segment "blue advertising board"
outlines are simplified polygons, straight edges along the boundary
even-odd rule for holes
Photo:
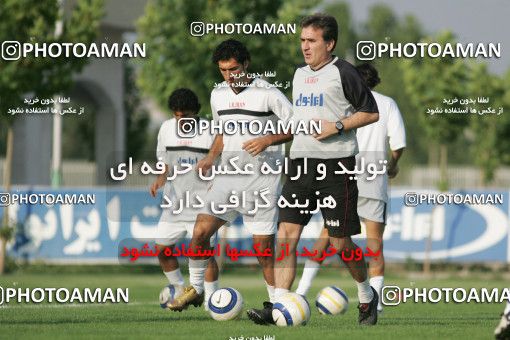
[[[9,216],[18,226],[14,240],[8,244],[8,255],[30,261],[42,260],[49,262],[74,263],[117,263],[122,249],[126,244],[140,246],[154,241],[160,211],[161,196],[153,198],[144,190],[121,190],[109,188],[91,189],[55,190],[47,188],[35,188],[27,190],[12,191],[18,193],[88,195],[96,197],[94,204],[21,204],[15,202],[9,206]],[[462,194],[496,194],[501,196],[504,204],[463,204],[451,205],[418,204],[414,206],[404,204],[404,195],[409,192],[434,193],[433,191],[392,187],[390,195],[387,223],[384,235],[384,252],[387,260],[403,261],[407,259],[422,260],[426,258],[427,241],[431,238],[429,256],[431,260],[463,262],[510,262],[509,245],[509,191],[477,191],[455,192]],[[242,224],[242,219],[238,219],[224,231],[220,230],[220,236],[226,237],[230,245],[243,249],[252,248],[251,236]],[[319,213],[305,229],[302,238],[317,238],[324,224]],[[355,237],[361,245],[364,234]],[[241,257],[239,261],[250,261],[255,260]]]

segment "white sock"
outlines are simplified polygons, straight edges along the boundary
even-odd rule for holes
[[[359,302],[362,303],[368,303],[373,299],[374,295],[372,290],[368,279],[367,279],[361,283],[356,281],[358,289],[358,294]]]
[[[204,284],[204,289],[205,287],[204,294],[204,309],[207,311],[209,311],[209,307],[208,302],[211,296],[219,287],[219,281],[217,280],[215,281],[209,282],[205,281]]]
[[[209,297],[219,288],[219,281],[217,280],[215,281],[209,282],[205,281],[204,283],[204,287],[205,301],[207,302]]]
[[[378,294],[379,298],[379,300],[377,308],[378,310],[382,310],[383,308],[381,301],[381,292],[382,288],[384,285],[384,276],[377,276],[370,278],[370,280],[369,281],[371,286],[375,289]]]
[[[279,300],[277,299],[289,292],[289,290],[287,289],[279,288],[275,288],[275,292],[274,297],[275,300]]]
[[[505,315],[510,312],[510,302],[508,302],[504,311],[504,313]]]
[[[275,287],[271,285],[270,285],[266,282],[265,282],[269,298],[269,301],[272,303],[274,303],[275,297]]]
[[[176,268],[178,269],[168,272],[163,272],[164,274],[167,278],[170,284],[175,285],[183,286],[184,285],[184,281],[183,277],[179,268]]]
[[[299,282],[298,287],[296,290],[296,293],[305,296],[310,288],[313,280],[316,276],[319,270],[320,266],[318,262],[307,259],[305,263],[303,273]]]
[[[201,260],[197,260],[189,259],[190,284],[194,287],[198,294],[204,293],[204,283],[205,273],[209,260],[210,259]]]

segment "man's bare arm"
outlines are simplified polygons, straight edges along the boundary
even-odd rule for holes
[[[293,139],[292,133],[286,133],[284,134],[267,135],[260,137],[255,138],[243,143],[242,148],[253,156],[255,156],[263,151],[268,147],[272,145],[278,145],[289,141]]]
[[[215,136],[215,138],[207,156],[200,160],[197,164],[197,172],[200,168],[201,169],[203,174],[207,173],[214,163],[217,157],[222,153],[223,149],[223,135],[219,134]]]
[[[167,180],[167,175],[169,171],[169,167],[166,163],[165,166],[165,172],[161,174],[159,174],[155,181],[153,183],[150,188],[150,193],[152,197],[155,197],[158,189],[164,186]]]
[[[388,167],[387,173],[389,178],[394,178],[398,173],[399,169],[397,164],[404,151],[405,148],[395,150],[391,150],[391,158]]]
[[[342,120],[341,121],[343,125],[343,131],[347,131],[364,126],[371,124],[379,120],[379,113],[372,113],[359,111],[354,114]],[[338,134],[338,130],[334,122],[323,120],[315,120],[321,122],[322,129],[320,134],[314,134],[314,136],[317,140],[321,140],[330,137],[330,136]]]

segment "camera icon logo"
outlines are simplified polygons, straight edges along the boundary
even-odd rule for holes
[[[0,207],[4,207],[10,205],[10,194],[8,193],[0,193]]]
[[[21,44],[17,41],[3,41],[1,47],[1,55],[3,60],[11,61],[20,59],[21,55]]]
[[[418,194],[414,192],[409,192],[404,195],[404,204],[407,206],[413,207],[418,206]]]
[[[374,60],[376,56],[376,46],[375,42],[371,41],[359,41],[356,46],[356,50],[357,58],[364,61],[370,60]]]
[[[199,37],[204,35],[205,33],[205,23],[203,22],[192,22],[190,26],[190,34],[193,36]]]
[[[383,305],[390,306],[395,306],[400,304],[401,302],[401,291],[400,287],[396,286],[384,286],[381,291],[381,302]]]
[[[192,138],[196,136],[198,132],[197,120],[193,118],[181,118],[178,120],[177,127],[177,135],[182,138]]]

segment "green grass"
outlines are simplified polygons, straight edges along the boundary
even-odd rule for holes
[[[386,307],[378,325],[373,327],[360,327],[357,323],[357,303],[351,301],[348,312],[341,316],[321,316],[313,306],[311,320],[306,327],[284,328],[258,326],[251,323],[243,312],[241,320],[222,322],[213,321],[204,310],[192,307],[181,314],[162,310],[157,303],[158,295],[166,280],[162,274],[98,274],[76,273],[43,274],[17,273],[0,277],[0,287],[31,287],[106,288],[129,287],[129,304],[83,305],[74,306],[54,304],[20,304],[10,303],[0,308],[0,333],[2,338],[50,338],[55,339],[62,338],[185,339],[227,339],[244,336],[263,339],[265,335],[273,336],[277,339],[418,339],[483,339],[492,338],[492,333],[504,306],[499,304],[409,303],[394,307]],[[235,271],[221,275],[221,286],[231,286],[239,290],[244,297],[245,307],[259,307],[267,294],[260,274]],[[470,287],[505,288],[509,282],[497,279],[473,278],[431,280],[387,278],[386,285],[395,284],[404,287]],[[313,298],[320,288],[334,283],[345,290],[350,298],[357,298],[354,282],[343,273],[340,277],[337,269],[325,268],[319,274],[309,295]]]

